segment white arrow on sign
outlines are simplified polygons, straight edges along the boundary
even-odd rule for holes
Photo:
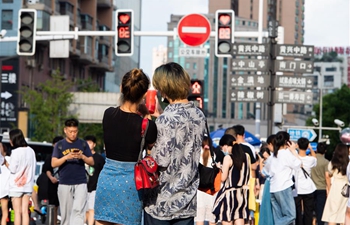
[[[302,136],[309,139],[309,141],[313,141],[317,136],[317,135],[313,129],[307,129],[309,130],[305,130],[302,134]]]
[[[13,96],[12,95],[12,94],[7,91],[3,92],[1,92],[1,98],[3,98],[7,99]]]

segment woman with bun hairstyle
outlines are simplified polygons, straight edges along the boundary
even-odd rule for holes
[[[223,225],[244,225],[244,221],[249,218],[248,203],[248,184],[250,176],[250,162],[249,155],[244,153],[240,145],[235,143],[236,139],[231,135],[226,134],[221,138],[219,143],[223,151],[229,153],[224,158],[222,168],[221,181],[223,182],[223,186],[218,193],[213,208],[213,212],[216,217],[216,221],[221,221]]]
[[[119,107],[111,107],[105,110],[102,123],[104,135],[104,140],[106,152],[106,162],[99,176],[95,199],[95,219],[97,225],[106,224],[130,224],[137,225],[141,224],[142,206],[143,202],[135,186],[134,175],[134,166],[138,159],[141,141],[142,118],[138,109],[139,105],[145,96],[150,84],[150,80],[141,69],[133,69],[125,74],[122,79],[121,86],[121,103]],[[149,124],[145,139],[149,149],[156,140],[157,134],[157,129],[155,123],[149,119]]]
[[[292,224],[296,217],[296,210],[292,190],[293,183],[292,178],[294,171],[299,169],[302,165],[301,161],[298,156],[296,149],[296,144],[290,141],[290,137],[288,133],[284,131],[281,131],[276,134],[273,155],[271,158],[270,175],[271,178],[270,183],[270,187],[272,210],[275,225],[287,225]]]

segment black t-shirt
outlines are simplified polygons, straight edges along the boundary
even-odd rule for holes
[[[104,112],[103,121],[104,143],[105,143],[106,155],[107,158],[120,161],[131,162],[136,162],[140,151],[142,122],[143,118],[139,114],[124,112],[118,108],[110,107]],[[157,135],[157,129],[155,123],[149,119],[149,124],[145,140],[147,144],[152,144],[156,141]]]
[[[101,171],[102,170],[105,163],[105,159],[100,154],[96,153],[94,155],[93,153],[94,165],[95,166],[89,166],[89,179],[87,184],[88,192],[92,192],[92,191],[96,190],[98,178]]]
[[[248,145],[241,144],[240,145],[242,149],[245,153],[249,154],[250,158],[251,164],[254,164],[256,161],[255,155],[250,148],[251,147],[246,146]]]

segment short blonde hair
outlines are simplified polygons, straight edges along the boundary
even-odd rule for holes
[[[178,64],[174,62],[171,62],[160,66],[156,69],[154,73],[152,82],[154,87],[158,90],[168,98],[172,100],[172,101],[182,99],[187,99],[188,95],[189,95],[190,91],[191,82],[189,74]]]

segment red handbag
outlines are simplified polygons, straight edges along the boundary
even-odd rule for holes
[[[142,129],[141,133],[142,139],[137,163],[135,164],[134,171],[134,177],[136,188],[137,190],[144,189],[151,189],[157,187],[159,184],[159,179],[158,166],[156,162],[152,157],[148,155],[143,158],[142,159],[142,154],[144,149],[145,141],[145,137],[147,132],[148,126],[148,119],[144,118],[142,122]]]

